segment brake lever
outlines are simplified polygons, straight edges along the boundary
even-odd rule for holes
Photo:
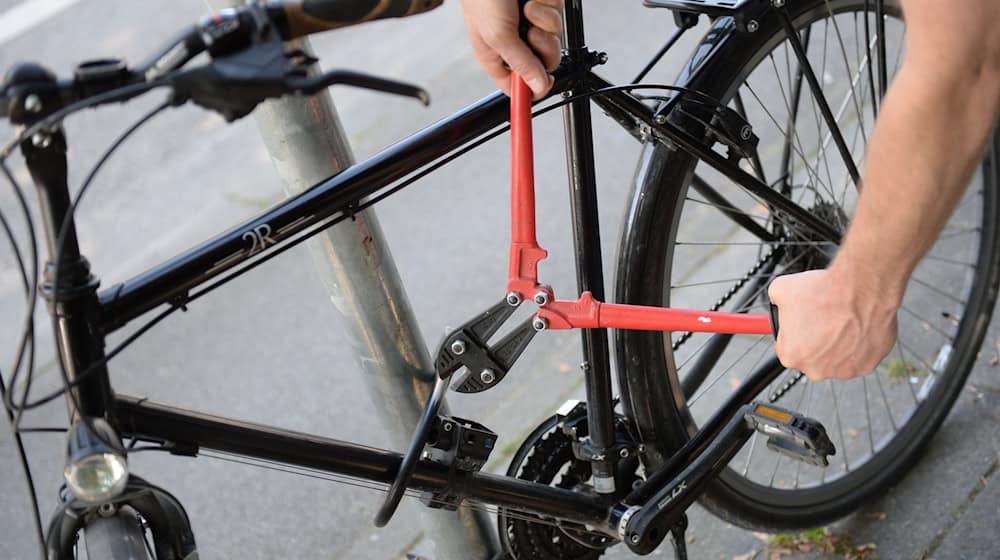
[[[276,34],[270,34],[248,48],[216,58],[202,66],[177,73],[169,80],[180,100],[190,100],[200,106],[219,112],[228,121],[232,122],[252,112],[257,105],[265,100],[291,94],[314,94],[333,85],[340,84],[416,98],[426,105],[430,101],[427,92],[413,85],[350,71],[334,71],[316,76],[309,76],[309,70],[318,60],[300,49],[287,50]]]
[[[343,85],[407,97],[415,98],[426,106],[430,104],[430,97],[427,91],[417,86],[403,82],[351,71],[336,70],[315,77],[299,78],[290,78],[286,81],[295,92],[307,95],[315,94],[333,85]]]

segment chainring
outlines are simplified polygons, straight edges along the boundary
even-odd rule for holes
[[[589,532],[579,529],[560,526],[554,521],[519,512],[516,517],[501,508],[498,518],[500,539],[507,554],[514,560],[594,560],[603,555],[606,549],[617,542],[604,534]],[[525,441],[515,455],[507,472],[507,476],[515,476],[520,479],[551,485],[560,488],[571,489],[586,485],[592,474],[590,463],[577,459],[574,455],[572,446],[574,438],[562,431],[562,418],[553,416],[541,424]],[[529,518],[536,518],[540,522],[534,522]]]

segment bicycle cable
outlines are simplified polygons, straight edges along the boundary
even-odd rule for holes
[[[55,243],[55,255],[61,255],[65,241],[70,229],[68,225],[74,222],[76,210],[91,186],[98,172],[115,152],[131,135],[157,115],[173,104],[173,99],[168,99],[145,114],[116,138],[91,169],[82,184],[80,189],[72,201],[62,222]],[[72,390],[83,380],[78,377],[72,380],[69,377],[64,357],[61,352],[56,351],[56,361],[64,383],[62,388],[33,402],[23,402],[19,406],[4,402],[18,412],[37,408],[67,393],[75,406],[79,410],[79,402]],[[60,273],[61,258],[57,257],[53,265],[52,279],[53,293],[58,293],[61,278]],[[138,330],[144,334],[152,325],[147,325]],[[55,332],[58,332],[57,319],[53,318]],[[107,363],[106,359],[97,363],[103,365]],[[87,371],[99,369],[91,367]],[[152,323],[159,322],[155,318]]]
[[[29,243],[33,266],[29,276],[23,257],[12,229],[5,216],[0,211],[0,221],[12,249],[22,280],[27,306],[31,307],[36,295],[37,277],[37,245],[30,213],[23,195],[2,158],[0,158],[0,168],[5,176],[10,180],[20,204],[29,232]],[[23,440],[17,426],[20,416],[16,416],[12,410],[4,406],[9,426],[24,476],[33,515],[34,532],[42,560],[44,560],[44,532],[42,527],[41,514],[34,479]],[[2,370],[0,370],[0,398],[6,406],[8,397],[15,389],[17,370],[12,373],[11,384],[9,393],[3,378]],[[34,347],[33,336],[29,336],[31,347],[31,352],[28,365],[33,368],[34,356]],[[33,335],[33,315],[29,316],[24,328]],[[17,353],[22,353],[24,347],[20,346]]]
[[[28,402],[34,371],[35,350],[34,333],[34,313],[36,308],[38,280],[38,261],[37,242],[30,213],[27,209],[22,189],[6,165],[7,154],[0,156],[0,167],[15,192],[23,211],[29,233],[32,261],[32,271],[30,281],[23,257],[6,217],[0,214],[0,221],[8,238],[20,271],[27,300],[24,327],[19,343],[9,392],[0,373],[0,398],[3,402],[24,474],[34,516],[35,532],[41,554],[44,559],[44,537],[36,487],[22,439],[20,426],[23,413],[36,406]],[[56,255],[62,255],[62,248],[68,229],[67,224],[72,221],[76,208],[98,172],[114,151],[134,132],[153,117],[169,106],[169,101],[149,112],[117,138],[93,167],[72,204],[61,226],[56,245]],[[79,410],[79,401],[72,389],[61,352],[57,349],[55,353],[65,385],[56,395],[68,394],[77,410]],[[25,386],[19,404],[14,404],[14,393],[24,353],[30,347],[25,373]],[[117,447],[111,442],[104,441],[86,417],[80,416],[82,420],[101,441],[113,448]],[[59,285],[59,257],[53,266],[53,285],[55,290]],[[27,433],[66,431],[58,428],[31,428]]]

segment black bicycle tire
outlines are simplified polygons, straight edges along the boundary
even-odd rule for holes
[[[747,492],[747,480],[742,484],[722,476],[711,484],[700,502],[712,513],[739,526],[761,530],[800,529],[828,523],[854,510],[867,498],[895,483],[915,462],[952,407],[972,367],[989,322],[1000,281],[999,228],[985,219],[978,260],[980,265],[959,330],[963,344],[957,347],[945,382],[936,384],[930,397],[915,409],[914,417],[850,479],[864,479],[845,492],[833,483],[816,492],[788,491],[809,499],[785,500],[779,503],[762,501],[760,493]],[[672,254],[672,238],[677,230],[685,193],[696,163],[692,156],[655,144],[647,144],[640,162],[637,183],[622,239],[616,293],[620,302],[662,306],[663,270]],[[660,334],[621,330],[617,335],[617,355],[623,374],[623,400],[630,417],[638,426],[654,462],[668,455],[689,436],[687,414],[676,371],[663,372],[663,365],[671,367]],[[757,33],[740,33],[724,18],[715,22],[713,30],[720,48],[699,50],[710,55],[690,62],[680,83],[722,99],[737,87],[756,63],[753,57],[774,47],[784,35],[774,17],[762,19]],[[994,138],[984,162],[984,216],[997,215],[998,139]],[[797,26],[808,20],[810,13],[832,4],[846,11],[872,5],[864,0],[816,0],[787,3]],[[898,2],[886,2],[893,9],[898,11]],[[729,40],[718,41],[719,33],[725,33]],[[675,406],[662,406],[672,400]]]
[[[143,529],[134,511],[122,508],[109,517],[98,517],[82,529],[84,547],[87,551],[87,558],[104,558],[108,560],[153,560],[150,547],[146,540]]]

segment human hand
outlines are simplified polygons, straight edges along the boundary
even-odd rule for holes
[[[830,268],[777,277],[771,284],[768,291],[771,302],[778,306],[780,330],[775,348],[779,359],[785,367],[802,371],[812,380],[835,379],[849,379],[871,373],[892,349],[897,335],[897,310],[901,300],[876,286],[873,282],[864,280],[847,267],[836,267],[836,263]]]
[[[476,58],[500,89],[510,96],[510,70],[523,77],[537,99],[545,95],[553,86],[553,78],[546,72],[558,66],[561,55],[562,16],[563,0],[530,0],[525,4],[524,13],[531,26],[528,33],[528,44],[521,40],[519,33],[520,17],[517,0],[461,0],[468,32]]]

